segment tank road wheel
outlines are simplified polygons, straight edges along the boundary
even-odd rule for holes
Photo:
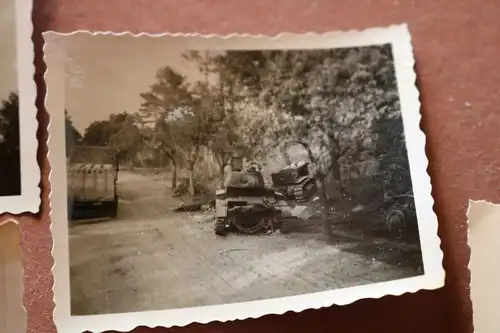
[[[406,219],[405,215],[403,211],[398,209],[392,209],[387,215],[385,220],[387,229],[391,231],[395,228],[402,228],[404,224]]]
[[[243,219],[244,217],[242,214],[239,218],[233,217],[231,224],[235,227],[237,231],[243,234],[251,235],[266,229],[267,223],[267,218],[264,216],[255,216],[247,217],[247,219]]]
[[[215,218],[215,234],[220,236],[224,236],[227,235],[226,219],[224,218],[222,218],[218,217],[220,218]]]

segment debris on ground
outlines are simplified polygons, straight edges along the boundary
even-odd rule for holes
[[[172,211],[176,212],[186,212],[205,211],[210,210],[215,204],[215,200],[210,200],[212,201],[202,201],[196,202],[182,203]]]
[[[296,205],[292,210],[291,215],[300,219],[305,220],[312,218],[314,216],[314,212],[309,206],[301,205]]]

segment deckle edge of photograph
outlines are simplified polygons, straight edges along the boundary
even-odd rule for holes
[[[290,311],[299,312],[307,309],[349,304],[362,298],[379,298],[386,295],[399,295],[424,289],[437,289],[444,285],[444,272],[439,238],[437,234],[437,219],[432,207],[431,184],[426,170],[428,162],[425,153],[425,135],[420,128],[420,106],[413,68],[414,61],[409,32],[406,25],[362,31],[339,32],[322,35],[303,35],[283,34],[284,46],[279,46],[280,39],[252,38],[251,47],[244,37],[231,37],[231,42],[239,45],[234,48],[256,50],[297,48],[298,43],[301,49],[354,47],[390,43],[392,47],[404,128],[417,215],[424,274],[418,276],[333,290],[314,292],[299,295],[240,302],[179,308],[169,310],[135,311],[109,314],[71,315],[70,281],[68,273],[69,267],[69,223],[58,223],[51,226],[54,239],[54,297],[56,304],[53,317],[59,330],[116,330],[127,331],[139,326],[184,326],[194,322],[203,323],[260,317],[269,314],[280,314]],[[65,120],[66,98],[65,85],[67,65],[65,49],[76,34],[65,36],[52,32],[43,34],[46,40],[47,92],[46,105],[52,120],[49,130],[49,160],[52,166],[51,180],[52,184],[52,219],[59,221],[68,221],[67,188],[66,174]],[[158,44],[161,40],[190,39],[187,43],[195,46],[208,40],[230,44],[229,40],[212,36],[208,38],[178,35],[157,37]],[[217,49],[232,49],[226,46]],[[136,38],[149,38],[144,36]]]
[[[31,0],[26,1],[20,0],[9,0],[15,12],[13,16],[14,25],[12,29],[14,34],[15,49],[17,89],[10,96],[12,97],[9,105],[15,102],[18,110],[17,120],[18,136],[16,144],[18,153],[19,164],[16,168],[20,171],[19,189],[13,194],[6,193],[6,195],[0,197],[0,213],[20,214],[28,212],[35,213],[39,212],[41,202],[40,195],[41,191],[39,185],[41,177],[41,173],[37,158],[38,141],[36,136],[38,128],[37,109],[35,105],[36,95],[36,85],[34,81],[35,68],[34,63],[34,48],[32,40],[33,25],[31,16],[33,4]]]
[[[493,294],[498,294],[499,288],[496,282],[500,276],[500,269],[496,266],[490,264],[491,255],[500,254],[500,247],[496,241],[496,236],[498,233],[498,222],[500,215],[500,204],[483,200],[475,200],[469,199],[467,212],[466,213],[468,220],[468,244],[470,251],[470,259],[468,264],[468,268],[470,272],[470,296],[473,312],[473,321],[474,329],[478,332],[497,332],[500,327],[494,310],[498,305],[498,299],[490,297]]]

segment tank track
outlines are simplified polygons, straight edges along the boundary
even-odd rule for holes
[[[296,201],[299,203],[303,202],[305,201],[304,192],[304,186],[301,184],[293,186],[293,193],[295,201]]]
[[[262,218],[256,223],[252,226],[251,227],[247,227],[240,223],[239,223],[237,218],[234,218],[232,222],[232,223],[239,232],[246,234],[254,234],[262,230],[265,230],[268,226],[269,220],[266,218]]]
[[[281,223],[280,232],[283,234],[287,234],[291,232],[293,225],[293,221],[287,220],[288,219],[284,219]]]
[[[226,225],[226,219],[224,218],[216,218],[215,221],[215,234],[220,236],[224,236],[226,235],[228,231]]]

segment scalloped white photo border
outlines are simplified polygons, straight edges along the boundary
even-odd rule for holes
[[[25,212],[38,213],[41,201],[40,196],[41,192],[39,186],[41,174],[37,159],[38,140],[36,136],[38,128],[37,113],[37,109],[35,104],[36,96],[36,85],[34,79],[35,70],[34,61],[34,46],[32,40],[33,25],[32,20],[32,0],[11,0],[15,5],[16,30],[17,74],[18,79],[20,138],[21,194],[12,196],[0,196],[0,213],[20,214]]]
[[[475,332],[500,332],[500,321],[498,317],[496,309],[500,308],[500,301],[498,297],[490,297],[500,293],[500,286],[498,282],[500,278],[500,270],[498,265],[492,265],[490,257],[500,254],[500,245],[497,241],[498,233],[500,229],[500,204],[490,202],[483,200],[472,200],[470,198],[466,214],[468,221],[468,244],[470,251],[470,256],[468,267],[470,274],[470,297],[472,305],[473,319],[473,324]]]
[[[345,305],[364,298],[379,298],[386,295],[400,295],[404,293],[413,293],[423,289],[431,290],[444,286],[445,274],[442,264],[443,254],[440,247],[440,240],[437,234],[438,224],[433,208],[430,178],[427,172],[428,161],[425,151],[426,138],[420,127],[420,109],[419,94],[415,84],[414,60],[410,34],[406,23],[383,28],[373,28],[361,31],[332,32],[321,34],[310,33],[301,35],[286,33],[277,36],[235,35],[224,36],[191,34],[142,34],[78,31],[66,34],[51,32],[44,33],[45,43],[46,81],[47,87],[46,106],[51,118],[49,129],[49,159],[52,169],[50,177],[52,192],[50,197],[52,210],[51,215],[52,224],[54,267],[54,320],[59,332],[64,333],[88,331],[100,332],[109,330],[127,332],[138,326],[160,327],[184,326],[194,322],[203,323],[260,317],[269,314],[282,314],[289,311],[297,312],[335,305]],[[139,38],[156,38],[159,43],[168,43],[181,39],[186,48],[201,49],[296,49],[349,47],[388,43],[392,44],[410,165],[411,178],[413,183],[424,269],[425,274],[409,278],[347,288],[294,296],[247,302],[179,309],[82,316],[72,316],[70,310],[70,292],[67,207],[64,110],[65,106],[65,68],[67,61],[64,50],[78,46],[78,36],[107,35],[114,39],[123,36]]]

